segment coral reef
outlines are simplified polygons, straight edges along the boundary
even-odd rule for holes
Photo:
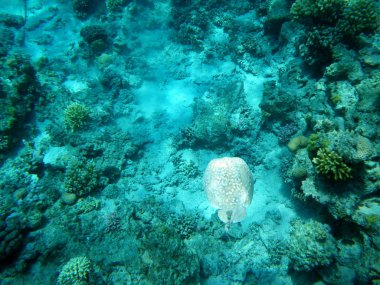
[[[286,121],[291,121],[288,116],[294,111],[297,105],[295,97],[285,92],[281,89],[279,89],[275,80],[269,80],[264,83],[263,98],[260,104],[260,107],[265,117],[271,117],[271,119],[275,119],[279,117],[283,118],[285,122]]]
[[[148,231],[142,239],[142,244],[145,249],[141,256],[143,268],[146,268],[148,280],[153,283],[159,283],[163,280],[165,280],[170,284],[188,284],[193,282],[197,282],[198,278],[199,262],[197,257],[191,250],[186,247],[180,237],[173,228],[162,223],[156,225],[156,229],[153,231]]]
[[[341,17],[343,7],[345,1],[341,0],[319,0],[315,1],[309,0],[296,0],[292,6],[290,11],[293,18],[300,21],[306,21],[307,23],[307,18],[312,18],[314,21],[323,23],[326,22],[334,22]]]
[[[11,29],[7,27],[0,27],[0,35],[2,38],[3,39],[1,44],[0,45],[0,57],[4,57],[5,56],[11,51],[13,46],[15,43],[15,35]],[[0,20],[1,22],[1,17]]]
[[[315,28],[311,31],[307,33],[306,38],[306,42],[300,45],[299,50],[300,54],[306,63],[311,66],[314,66],[318,64],[325,66],[332,63],[333,57],[333,49],[341,40],[339,33],[338,34],[334,28],[328,28],[321,30]]]

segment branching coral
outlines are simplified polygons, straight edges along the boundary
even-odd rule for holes
[[[75,194],[80,197],[86,195],[98,187],[99,181],[98,176],[94,162],[88,162],[76,159],[71,161],[66,172],[64,184],[66,192]]]
[[[83,128],[86,124],[89,118],[89,109],[84,105],[77,103],[73,103],[66,108],[64,112],[64,120],[66,127],[70,128],[73,131]]]
[[[380,13],[378,5],[372,0],[352,0],[350,1],[346,1],[347,3],[345,7],[342,19],[339,23],[340,30],[349,35],[357,35],[363,32],[374,32],[379,26]]]
[[[308,30],[313,29],[307,36],[307,41],[300,50],[307,63],[316,67],[330,64],[332,59],[332,48],[339,43],[343,41],[347,46],[355,46],[355,38],[362,33],[373,33],[379,28],[380,10],[377,3],[373,0],[296,0],[291,9],[292,18],[298,22],[302,23],[306,26]]]
[[[326,22],[332,21],[336,19],[340,16],[343,5],[345,1],[343,0],[319,0],[315,1],[311,0],[298,0],[291,6],[291,14],[293,18],[299,21],[305,21],[309,18],[313,18],[315,21]]]
[[[315,165],[317,172],[335,180],[335,181],[342,180],[346,180],[352,177],[351,174],[351,170],[343,161],[341,156],[335,152],[326,148],[322,148],[317,151],[317,156],[312,160]]]
[[[85,256],[83,257],[76,257],[72,258],[63,266],[62,270],[59,275],[57,280],[59,285],[84,285],[89,284],[89,274],[92,268],[90,260]]]
[[[311,31],[307,33],[306,38],[305,44],[300,45],[299,50],[302,57],[308,65],[322,64],[320,63],[326,64],[332,61],[332,50],[334,46],[338,44],[342,37],[337,31],[336,29],[328,27],[330,28],[319,29],[315,28]]]
[[[20,139],[20,130],[26,122],[28,115],[32,111],[37,98],[40,94],[40,87],[35,71],[28,58],[21,54],[14,54],[3,58],[0,60],[0,64],[2,71],[0,78],[0,153],[3,154],[17,144]]]
[[[106,6],[108,11],[113,12],[122,10],[127,3],[127,1],[125,0],[106,0]]]
[[[375,1],[371,0],[319,0],[315,1],[307,0],[298,0],[291,6],[291,14],[293,18],[298,21],[314,25],[321,25],[338,26],[339,30],[345,34],[356,35],[362,32],[372,32],[377,29],[379,22],[379,9]]]

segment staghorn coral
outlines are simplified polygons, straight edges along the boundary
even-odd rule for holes
[[[84,285],[89,284],[89,275],[92,268],[91,262],[87,257],[83,256],[84,257],[75,257],[70,259],[63,267],[58,277],[57,283],[60,285]]]
[[[318,150],[317,155],[312,161],[317,169],[317,172],[330,178],[336,180],[334,181],[341,180],[346,180],[352,177],[351,174],[351,170],[343,161],[341,156],[335,152],[326,148],[322,148]]]

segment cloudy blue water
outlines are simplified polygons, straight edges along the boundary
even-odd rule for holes
[[[380,2],[372,0],[263,0],[259,1],[143,0],[69,0],[0,0],[0,284],[115,284],[142,285],[201,284],[210,285],[271,284],[380,284],[380,115]]]

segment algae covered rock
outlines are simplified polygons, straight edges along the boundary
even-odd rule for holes
[[[192,124],[187,128],[182,131],[179,145],[209,147],[224,146],[231,142],[233,138],[232,133],[242,130],[253,129],[253,125],[255,121],[252,117],[250,109],[245,99],[244,86],[243,82],[237,81],[227,83],[223,82],[217,82],[214,87],[195,100],[194,109],[194,118]],[[241,106],[247,107],[243,110],[238,108]]]
[[[317,267],[326,266],[330,265],[337,253],[336,241],[330,233],[330,229],[328,225],[312,220],[306,222],[298,220],[296,220],[292,226],[291,237],[289,244],[289,256],[290,256],[293,268],[298,271],[309,271]]]
[[[380,198],[374,197],[376,198],[370,198],[365,200],[360,203],[352,217],[355,222],[364,228],[365,228],[367,233],[372,237],[372,241],[378,246],[380,245]]]
[[[191,248],[188,247],[173,227],[169,226],[165,222],[157,220],[153,228],[145,233],[141,241],[143,251],[141,255],[142,269],[146,276],[145,280],[152,283],[149,284],[163,284],[162,281],[165,280],[165,284],[198,284],[199,272],[199,262],[198,258]]]
[[[306,149],[300,149],[295,155],[293,163],[289,170],[289,173],[291,177],[297,180],[301,180],[306,178],[308,176],[313,173],[313,166]]]

